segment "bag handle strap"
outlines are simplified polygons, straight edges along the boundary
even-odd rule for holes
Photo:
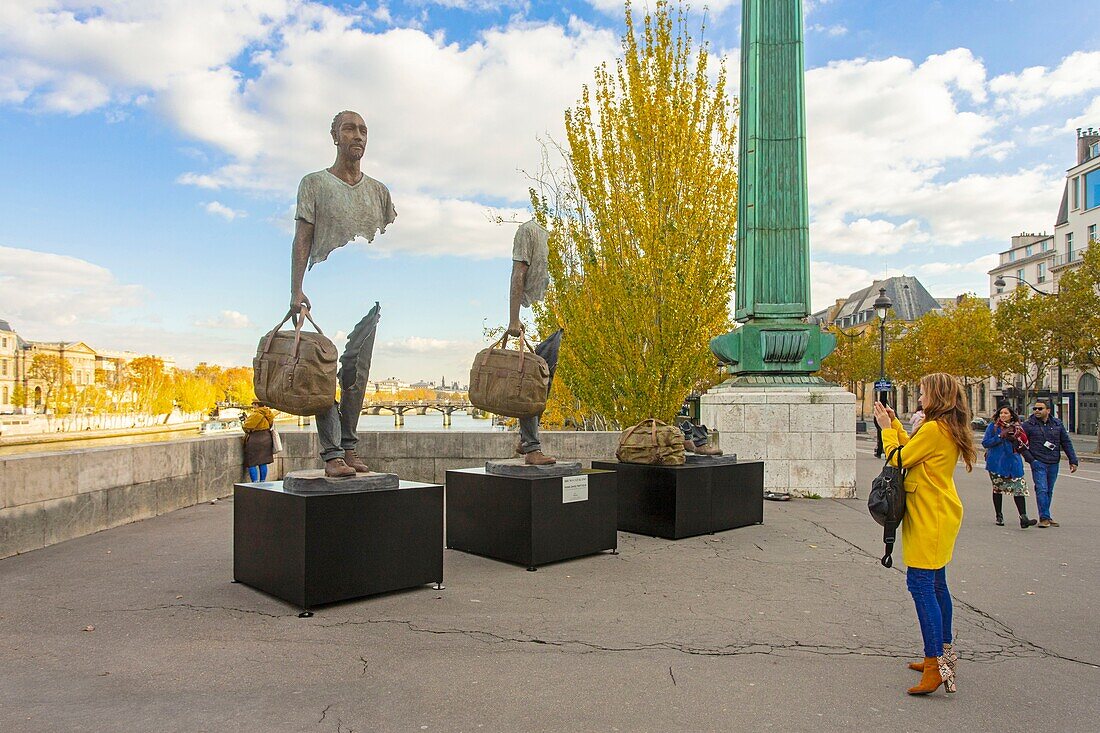
[[[520,360],[519,364],[520,370],[523,367],[525,347],[527,352],[534,353],[534,349],[525,337],[525,327],[521,325],[521,333],[518,339],[519,343]],[[489,350],[499,348],[506,349],[509,336],[506,329],[504,334],[498,339],[490,345]],[[482,360],[482,365],[488,360],[488,352]]]
[[[891,568],[893,564],[892,555],[894,545],[896,541],[896,532],[898,527],[898,523],[888,523],[884,526],[883,535],[883,540],[885,548],[885,555],[880,559],[880,563],[886,568]]]
[[[897,468],[900,470],[904,470],[902,458],[901,450],[903,446],[899,446],[892,450],[888,455],[885,462],[888,466],[896,453],[898,457],[898,464]]]
[[[892,555],[894,545],[896,541],[897,523],[890,522],[884,525],[883,535],[884,549],[884,556],[880,559],[880,563],[886,568],[891,568],[893,564]],[[901,449],[904,447],[899,445],[890,452],[886,459],[887,466],[896,454],[898,458],[898,471],[904,471]]]
[[[298,358],[301,335],[301,331],[307,319],[319,335],[324,335],[322,330],[312,318],[309,308],[303,305],[297,312],[294,308],[289,309],[287,313],[279,323],[269,334],[263,349],[264,354],[268,353],[280,328],[289,321],[293,323],[295,332],[294,357]]]

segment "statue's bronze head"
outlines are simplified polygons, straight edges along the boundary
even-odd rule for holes
[[[330,131],[334,143],[339,151],[339,156],[353,160],[360,160],[365,153],[368,134],[367,126],[361,115],[353,111],[346,110],[340,112],[333,118]]]

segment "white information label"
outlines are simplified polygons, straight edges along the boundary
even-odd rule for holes
[[[564,476],[562,480],[563,488],[563,503],[587,501],[589,497],[588,492],[588,475]]]

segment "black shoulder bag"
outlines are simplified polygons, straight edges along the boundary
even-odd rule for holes
[[[886,552],[880,561],[883,566],[888,568],[892,567],[892,554],[898,528],[906,512],[906,498],[903,485],[905,473],[902,464],[901,445],[888,454],[886,463],[879,476],[873,480],[868,499],[868,509],[873,518],[884,527],[883,538]],[[889,464],[895,453],[898,457],[898,468]]]

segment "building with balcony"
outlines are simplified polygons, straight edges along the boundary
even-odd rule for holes
[[[1090,244],[1098,241],[1100,221],[1100,129],[1077,129],[1075,165],[1067,170],[1062,199],[1056,215],[1053,235],[1025,233],[1012,237],[1009,249],[1000,253],[998,265],[989,271],[990,303],[993,309],[1018,287],[1027,287],[1024,282],[1031,284],[1038,290],[1056,297],[1060,275],[1081,264],[1082,253]],[[1100,412],[1100,396],[1095,375],[1064,368],[1059,386],[1056,368],[1041,378],[1037,396],[1058,403],[1056,411],[1069,430],[1085,434],[1096,434]],[[990,391],[996,403],[1006,402],[1018,409],[1023,409],[1022,377],[990,381]],[[1002,286],[995,285],[999,277],[1005,279]]]

